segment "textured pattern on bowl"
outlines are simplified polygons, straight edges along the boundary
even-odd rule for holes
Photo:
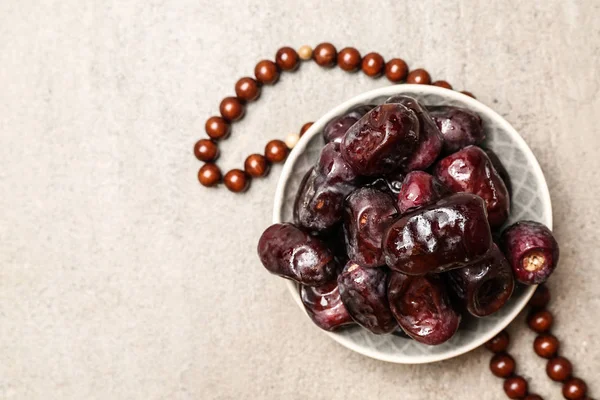
[[[305,134],[291,153],[284,167],[277,187],[273,215],[273,223],[293,220],[293,205],[297,189],[304,175],[316,161],[324,143],[320,133],[328,121],[355,106],[365,104],[381,104],[390,96],[401,93],[413,96],[426,105],[450,105],[468,108],[476,112],[482,117],[487,137],[485,145],[496,152],[511,176],[513,190],[510,222],[525,219],[538,221],[552,228],[552,212],[548,189],[541,169],[532,152],[512,126],[491,109],[476,100],[454,91],[431,86],[405,84],[387,87],[371,91],[352,98],[321,117]],[[463,354],[483,344],[509,324],[524,307],[536,288],[518,285],[508,305],[493,315],[482,319],[464,318],[458,332],[450,341],[438,346],[427,346],[405,338],[392,335],[375,335],[361,328],[354,328],[334,333],[324,332],[342,345],[370,357],[391,362],[413,364],[439,361]],[[285,281],[292,295],[303,311],[296,283]]]

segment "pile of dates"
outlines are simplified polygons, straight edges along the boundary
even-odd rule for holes
[[[294,206],[294,223],[273,224],[261,236],[257,252],[265,268],[272,273],[299,282],[300,296],[308,314],[316,325],[328,332],[357,324],[375,334],[406,335],[423,344],[438,345],[455,335],[464,316],[485,317],[498,311],[510,299],[516,284],[534,285],[546,281],[557,265],[559,254],[558,245],[549,229],[537,222],[522,221],[501,230],[510,215],[510,178],[495,153],[480,147],[485,139],[485,131],[480,117],[470,110],[448,106],[425,106],[409,96],[395,96],[378,106],[361,106],[331,121],[323,130],[325,145],[316,164],[305,176],[298,191]]]

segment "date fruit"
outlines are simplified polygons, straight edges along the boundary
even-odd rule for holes
[[[385,101],[389,103],[401,104],[414,112],[418,118],[419,124],[419,142],[414,152],[409,158],[405,166],[405,171],[424,170],[433,164],[442,151],[443,143],[443,139],[440,130],[429,114],[427,110],[419,104],[417,100],[412,97],[403,95],[396,95]]]
[[[362,267],[376,267],[384,264],[381,247],[382,239],[386,229],[398,214],[394,199],[389,194],[370,187],[358,189],[348,196],[345,203],[344,220],[344,227],[348,257]]]
[[[327,331],[333,331],[341,327],[354,324],[353,320],[342,302],[336,280],[323,285],[312,287],[301,285],[300,292],[300,296],[303,304],[308,314],[314,323],[319,327]]]
[[[427,106],[430,115],[440,130],[444,143],[443,147],[445,153],[453,153],[468,145],[473,145],[482,143],[485,138],[482,121],[479,115],[467,109],[451,106]]]
[[[384,257],[387,265],[393,270],[410,275],[421,275],[432,272],[442,272],[461,267],[483,256],[490,248],[492,244],[491,232],[486,217],[485,204],[481,198],[472,194],[461,193],[448,196],[431,205],[404,216],[393,222],[384,236],[383,243]]]
[[[419,141],[419,122],[414,112],[399,104],[384,104],[376,107],[364,116],[347,131],[341,143],[341,152],[343,157],[357,174],[365,176],[372,176],[381,175],[395,171],[401,168],[414,151]]]
[[[454,192],[463,192],[475,194],[484,199],[488,215],[488,220],[492,229],[497,228],[504,224],[508,218],[510,210],[510,196],[504,183],[486,153],[480,148],[476,146],[468,146],[459,151],[448,156],[439,161],[435,168],[435,173],[439,180]]]
[[[368,112],[374,108],[374,106],[368,105],[355,107],[347,112],[347,113],[335,118],[328,123],[323,130],[323,136],[326,143],[332,142],[341,143],[343,137],[351,126],[353,125]]]
[[[413,171],[407,174],[401,186],[397,201],[399,213],[404,214],[434,203],[451,192],[437,179],[428,173],[421,171]]]
[[[397,324],[391,312],[387,297],[387,272],[381,268],[363,268],[354,262],[350,261],[338,277],[338,286],[341,298],[346,308],[352,317],[357,323],[375,334],[383,334],[390,333],[397,328]]]
[[[512,182],[510,176],[508,172],[495,152],[490,149],[485,149],[485,151],[497,172],[501,178],[505,185],[508,191],[509,195],[512,194]]]
[[[345,161],[340,152],[340,145],[337,143],[327,143],[322,150],[317,165],[318,172],[326,178],[326,181],[329,186],[348,185],[348,187],[354,187],[354,183],[357,181],[358,177],[347,162]]]
[[[445,286],[439,275],[409,276],[395,272],[391,272],[388,287],[388,297],[391,310],[399,325],[407,334],[418,342],[430,345],[440,344],[451,338],[457,330],[462,317],[453,309]]]
[[[318,286],[334,280],[336,276],[336,264],[332,253],[322,241],[312,236],[290,223],[272,225],[264,231],[259,241],[257,251],[262,264],[269,272],[298,282],[310,286]]]
[[[499,310],[511,297],[514,287],[514,279],[511,267],[497,245],[493,244],[491,250],[480,260],[474,262],[462,268],[450,271],[447,275],[450,287],[469,313],[477,317],[487,316]]]
[[[310,231],[322,233],[331,229],[342,220],[344,200],[346,196],[356,188],[356,181],[357,177],[349,166],[344,160],[339,152],[339,145],[335,143],[329,143],[323,149],[317,166],[307,172],[300,185],[294,205],[294,222],[299,226]]]
[[[559,247],[551,231],[545,225],[532,221],[522,221],[514,224],[509,227],[502,233],[501,240],[501,247],[505,255],[511,266],[516,279],[520,282],[527,285],[541,284],[546,281],[555,269],[559,259]]]

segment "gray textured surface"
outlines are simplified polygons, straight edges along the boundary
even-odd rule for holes
[[[597,119],[599,114],[600,10],[597,1],[481,2],[413,2],[383,1],[368,7],[352,2],[257,2],[243,6],[233,1],[23,1],[0,1],[0,383],[1,399],[229,399],[252,398],[293,399],[400,398],[504,399],[500,381],[487,372],[488,354],[481,349],[450,361],[424,366],[400,366],[370,360],[342,348],[316,330],[294,304],[282,282],[262,271],[254,252],[257,237],[268,224],[279,167],[244,196],[204,189],[195,182],[198,163],[191,154],[192,145],[201,134],[205,117],[216,112],[221,97],[231,93],[236,77],[251,73],[257,59],[272,56],[279,45],[329,42],[405,58],[411,66],[426,66],[434,76],[470,90],[514,124],[535,152],[546,174],[554,203],[555,230],[562,247],[562,264],[549,285],[555,295],[556,333],[579,375],[586,378],[595,397],[600,396],[600,338],[596,313],[600,306],[599,229],[600,203]],[[223,147],[222,167],[239,166],[247,153],[261,150],[267,139],[280,137],[353,95],[387,82],[320,69],[311,63],[266,91]],[[533,379],[532,389],[550,399],[559,399],[559,386],[545,378],[544,363],[530,350],[534,335],[522,326],[522,318],[511,326],[519,372]]]

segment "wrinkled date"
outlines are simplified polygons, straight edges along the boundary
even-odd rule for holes
[[[485,205],[482,199],[475,195],[464,193],[450,195],[440,200],[436,203],[404,216],[392,223],[385,235],[383,241],[383,247],[386,264],[394,270],[410,275],[421,275],[431,272],[441,272],[460,267],[482,256],[490,249],[492,242],[491,231],[486,219]]]
[[[414,152],[407,161],[405,167],[405,171],[420,170],[426,169],[433,164],[441,152],[443,145],[443,139],[440,130],[429,114],[427,110],[419,104],[417,100],[409,96],[401,95],[396,95],[385,101],[389,103],[401,104],[414,112],[418,118],[419,124],[419,142]]]
[[[514,224],[509,227],[502,233],[501,240],[501,247],[511,266],[517,280],[522,283],[529,285],[538,284],[545,282],[555,269],[557,265],[559,257],[559,249],[558,244],[550,230],[545,226],[537,222],[531,221],[522,221]]]
[[[376,267],[384,264],[381,247],[382,238],[386,229],[397,215],[394,199],[388,194],[373,188],[366,187],[355,190],[346,200],[344,219],[344,227],[348,257],[355,262],[364,267]]]
[[[347,112],[347,113],[333,119],[326,125],[323,131],[323,136],[326,143],[333,142],[340,143],[343,137],[351,126],[353,125],[368,112],[374,108],[374,106],[368,105],[355,107]]]
[[[259,241],[257,251],[262,264],[269,272],[298,282],[310,286],[317,286],[334,280],[336,276],[336,264],[332,253],[321,240],[311,236],[290,223],[272,225],[264,231]]]
[[[301,285],[300,292],[300,296],[303,304],[308,314],[314,323],[320,328],[329,331],[333,331],[343,326],[355,324],[341,300],[336,280],[323,285],[312,287]]]
[[[440,130],[444,143],[443,147],[445,153],[453,153],[468,145],[473,145],[482,143],[485,138],[482,121],[479,115],[467,109],[450,106],[427,106],[430,115]]]
[[[450,193],[449,189],[444,186],[438,179],[427,173],[422,171],[414,171],[407,174],[401,186],[397,201],[399,213],[403,214],[431,204],[442,198]]]
[[[397,324],[391,312],[387,297],[387,272],[381,268],[362,268],[357,264],[350,261],[338,277],[338,286],[341,298],[349,313],[356,322],[373,333],[378,334],[383,334],[390,333],[397,328]]]
[[[461,317],[452,307],[444,284],[438,275],[414,276],[409,276],[399,273],[391,272],[388,287],[388,298],[392,312],[401,328],[412,338],[419,342],[430,345],[435,345],[443,343],[452,337],[458,329]]]
[[[325,232],[341,221],[343,213],[343,205],[345,197],[356,188],[356,175],[342,157],[339,151],[339,145],[335,143],[329,143],[322,150],[318,165],[307,172],[300,186],[294,205],[294,220],[297,225],[314,232]]]
[[[469,146],[440,160],[435,169],[436,176],[454,192],[464,192],[476,194],[485,200],[488,217],[491,228],[498,228],[508,219],[510,208],[510,196],[504,183],[487,155],[481,148],[474,146]]]
[[[495,152],[494,153],[491,149],[487,149],[483,151],[485,151],[498,174],[501,178],[505,185],[508,191],[509,195],[512,194],[512,182],[510,176],[508,172]]]
[[[384,104],[376,107],[364,116],[347,131],[341,143],[341,152],[344,158],[357,174],[367,176],[382,175],[399,169],[412,154],[419,141],[419,122],[414,112],[399,104]]]
[[[462,268],[450,271],[447,275],[452,290],[465,306],[469,313],[477,317],[487,316],[499,310],[511,297],[514,287],[514,277],[509,263],[497,246],[493,244],[491,250],[480,260],[474,262]]]

